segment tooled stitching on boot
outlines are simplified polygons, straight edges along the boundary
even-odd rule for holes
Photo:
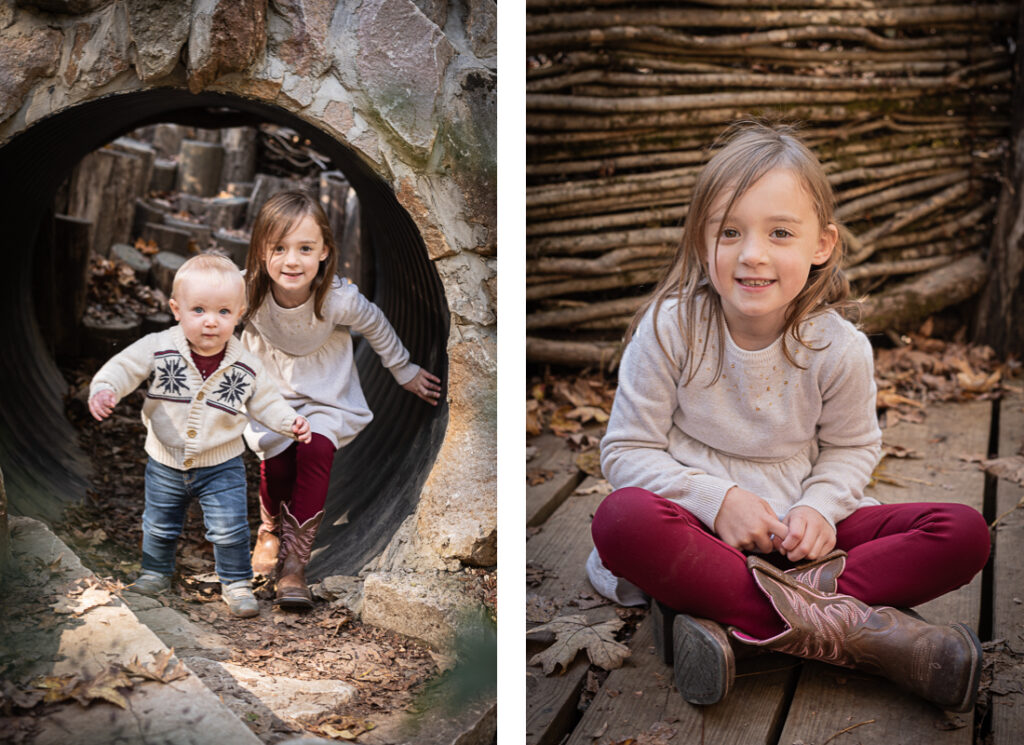
[[[282,504],[281,514],[282,522],[282,543],[279,558],[281,562],[289,555],[294,553],[299,560],[304,564],[308,562],[319,524],[324,515],[323,509],[300,525],[297,520],[291,513],[286,504]]]

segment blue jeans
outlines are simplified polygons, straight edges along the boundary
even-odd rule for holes
[[[246,496],[246,476],[242,458],[238,456],[219,465],[182,471],[162,464],[150,458],[145,471],[145,507],[143,515],[143,546],[142,569],[168,576],[173,574],[177,539],[181,533],[189,504],[194,497],[199,499],[206,529],[206,539],[213,543],[216,571],[223,583],[252,578]]]

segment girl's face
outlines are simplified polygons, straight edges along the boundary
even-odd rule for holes
[[[726,190],[712,203],[705,231],[706,258],[712,283],[721,297],[724,314],[734,341],[743,348],[760,349],[772,343],[784,329],[787,308],[805,286],[811,267],[828,261],[838,239],[838,231],[835,225],[820,226],[814,206],[799,177],[789,169],[777,168],[767,173],[750,187],[733,205],[727,222],[722,223],[725,208],[732,193]]]
[[[322,232],[312,215],[305,215],[296,224],[278,243],[267,248],[265,259],[266,270],[272,282],[271,290],[276,301],[284,307],[295,307],[302,304],[310,297],[312,284],[316,277],[320,262],[327,258],[328,251],[324,244]]]

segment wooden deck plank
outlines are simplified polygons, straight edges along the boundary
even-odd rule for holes
[[[994,538],[995,547],[993,581],[993,638],[1005,640],[1010,653],[994,655],[992,710],[992,745],[1015,745],[1021,741],[1021,734],[1024,730],[1024,693],[1019,689],[1024,677],[1024,665],[1021,660],[1024,650],[1024,576],[1024,508],[1013,509],[1024,497],[1024,487],[999,478],[996,487],[996,516],[1004,515],[997,525]],[[999,457],[1010,457],[1017,453],[1024,439],[1024,396],[1017,394],[1001,401],[1000,422]]]
[[[527,539],[526,560],[545,569],[546,575],[540,585],[527,591],[553,600],[559,607],[583,593],[593,592],[585,576],[585,561],[593,546],[589,529],[591,517],[608,490],[600,490],[593,493],[567,497],[544,524],[539,532]],[[576,708],[589,665],[585,655],[580,655],[561,676],[545,676],[540,667],[526,667],[526,745],[556,745],[579,717]],[[585,493],[598,484],[598,480],[589,478],[578,486]],[[538,650],[536,645],[527,643],[527,661]],[[610,606],[595,610],[614,614]]]
[[[672,683],[672,671],[654,653],[651,622],[649,616],[639,627],[631,645],[632,655],[621,668],[611,672],[566,745],[592,745],[598,737],[600,742],[619,742],[651,731],[652,726],[662,723],[675,732],[674,737],[665,739],[677,745],[685,745],[708,742],[718,745],[773,745],[796,666],[777,655],[763,656],[757,670],[742,669],[733,692],[721,703],[708,707],[692,706],[684,701]]]
[[[945,731],[936,726],[947,718],[943,712],[881,679],[820,664],[806,664],[802,672],[779,743],[821,742],[850,726],[875,719],[851,731],[862,745],[887,745],[894,742],[951,745],[970,745],[973,735],[971,714],[961,717],[967,726]],[[885,432],[885,443],[906,447],[919,453],[923,458],[900,460],[884,469],[907,484],[902,488],[880,482],[868,492],[884,503],[920,501],[961,502],[982,510],[985,478],[977,468],[959,458],[987,452],[992,403],[980,402],[929,405],[923,425],[903,422]],[[933,622],[965,621],[976,628],[980,618],[981,575],[965,587],[918,607],[919,612]]]
[[[576,465],[575,460],[576,454],[567,447],[564,440],[552,434],[544,434],[528,440],[528,446],[536,447],[538,451],[536,456],[527,462],[527,472],[551,471],[553,475],[542,483],[532,486],[528,485],[526,492],[526,518],[528,527],[539,526],[550,517],[582,480],[582,473]]]

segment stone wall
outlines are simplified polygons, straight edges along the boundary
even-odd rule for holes
[[[166,87],[233,94],[285,109],[350,147],[388,185],[414,221],[443,284],[451,316],[448,393],[450,416],[446,437],[422,493],[420,504],[381,559],[389,571],[452,569],[464,563],[482,566],[496,564],[496,120],[496,5],[490,0],[181,0],[0,0],[0,145],[48,115],[106,96]]]

